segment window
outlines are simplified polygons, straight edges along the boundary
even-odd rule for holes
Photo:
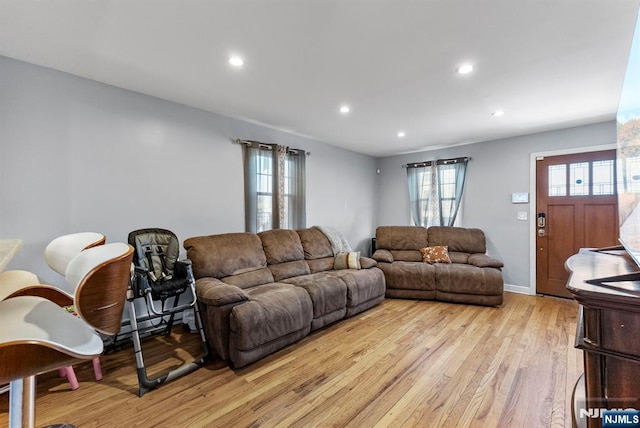
[[[283,228],[299,229],[305,227],[306,220],[305,185],[305,163],[306,153],[301,150],[290,149],[282,146],[243,141],[245,183],[245,222],[247,231],[256,233],[267,230]]]
[[[593,161],[564,164],[550,165],[548,168],[548,197],[581,196],[591,196],[614,195],[616,190],[615,187],[615,160],[600,160],[598,161]]]
[[[410,164],[406,165],[407,169],[407,176],[413,224],[426,227],[434,225],[441,225],[450,226],[454,225],[460,207],[466,174],[466,166],[469,158],[456,158],[458,159],[441,160]]]

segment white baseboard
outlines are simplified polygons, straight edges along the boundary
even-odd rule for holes
[[[530,295],[536,295],[535,291],[533,291],[528,287],[518,285],[510,284],[504,284],[504,290],[510,292],[521,294]]]

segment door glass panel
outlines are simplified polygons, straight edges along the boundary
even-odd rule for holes
[[[593,174],[592,195],[613,195],[615,190],[614,185],[614,160],[604,160],[602,161],[594,161],[592,165]]]
[[[567,168],[567,164],[561,164],[559,165],[550,165],[548,168],[548,173],[549,191],[548,195],[551,197],[558,196],[566,196],[567,192],[566,174]]]
[[[589,162],[582,162],[578,163],[574,163],[570,164],[570,196],[580,196],[589,195],[589,189],[590,185],[589,180]]]
[[[619,174],[620,185],[624,186],[624,193],[640,193],[640,157],[626,157],[622,163],[622,174]]]

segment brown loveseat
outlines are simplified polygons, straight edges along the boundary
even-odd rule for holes
[[[334,269],[335,259],[330,240],[317,228],[313,227],[302,230],[274,230],[258,233],[233,233],[189,238],[184,243],[188,258],[192,260],[199,305],[208,342],[217,355],[237,367],[242,367],[305,337],[309,332],[341,319],[361,312],[381,302],[385,293],[385,277],[372,258],[359,258],[361,269]]]
[[[433,226],[428,228],[408,226],[381,226],[376,229],[376,250],[372,257],[378,262],[378,266],[384,273],[386,280],[386,297],[435,300],[492,306],[503,304],[503,291],[502,262],[486,255],[486,243],[484,233],[479,229]],[[446,246],[451,263],[425,263],[420,248]]]

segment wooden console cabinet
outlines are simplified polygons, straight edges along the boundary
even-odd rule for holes
[[[579,253],[569,258],[565,264],[571,275],[567,284],[567,288],[581,305],[575,344],[576,348],[583,350],[584,357],[584,375],[576,384],[574,389],[573,418],[574,426],[601,427],[601,420],[599,412],[603,409],[640,409],[640,292],[630,291],[599,285],[594,285],[587,282],[593,279],[628,274],[638,269],[624,251],[597,252],[583,248]],[[631,286],[635,283],[619,282],[618,287]]]

